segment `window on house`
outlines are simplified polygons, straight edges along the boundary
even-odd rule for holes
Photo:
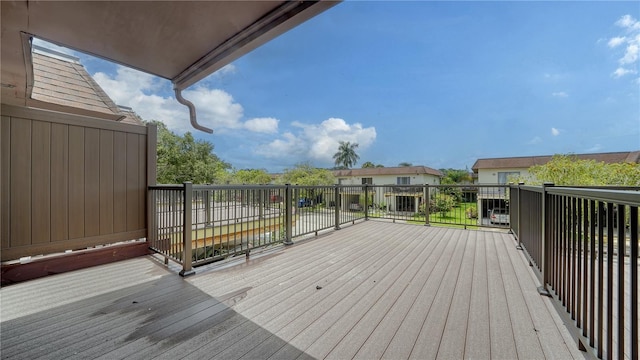
[[[410,185],[410,177],[397,177],[397,185]]]
[[[501,184],[506,184],[509,182],[510,178],[512,178],[520,176],[520,172],[498,172],[498,183]]]
[[[347,179],[343,178],[339,178],[338,180],[338,184],[340,184],[340,185],[344,183]]]
[[[372,178],[368,177],[370,178],[362,178],[362,184],[365,185],[365,184],[372,185]]]

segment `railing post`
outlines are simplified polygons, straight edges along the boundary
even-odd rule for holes
[[[517,234],[516,234],[518,242],[516,249],[520,250],[524,249],[522,247],[521,238],[522,230],[521,226],[522,222],[521,223],[522,213],[522,197],[521,186],[525,184],[524,182],[520,182],[518,183],[517,192],[518,202],[517,217],[516,222],[517,220]]]
[[[429,199],[430,194],[429,185],[425,184],[423,191],[423,200],[425,208],[425,226],[430,226],[430,221],[429,219],[430,215],[429,211],[430,203],[430,197]]]
[[[335,230],[339,230],[340,228],[340,216],[339,211],[340,203],[340,197],[339,184],[335,184],[334,194],[335,204],[334,208],[335,212]]]
[[[195,274],[195,272],[192,268],[192,195],[192,182],[184,182],[183,205],[183,260],[182,258],[183,268],[178,275],[185,277]]]
[[[292,189],[290,184],[286,184],[285,187],[285,238],[283,242],[284,245],[293,245],[292,236],[292,209],[293,211],[292,204]]]
[[[369,204],[368,197],[368,184],[365,184],[364,187],[365,198],[364,205],[365,217],[365,221],[368,220],[369,220],[368,209]]]
[[[551,212],[549,207],[551,203],[549,200],[549,196],[547,192],[547,187],[553,187],[554,183],[545,183],[542,185],[541,228],[541,233],[542,237],[541,241],[541,262],[540,266],[541,272],[542,286],[537,289],[539,293],[544,296],[551,296],[547,288],[549,272],[548,266],[550,262],[549,255],[551,235],[548,231],[550,229],[548,216]]]
[[[211,197],[210,190],[205,190],[204,193],[205,209],[206,225],[208,226],[212,225],[211,216]]]

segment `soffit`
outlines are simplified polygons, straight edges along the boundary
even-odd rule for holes
[[[27,72],[23,45],[20,35],[21,31],[42,39],[106,59],[155,75],[172,80],[182,90],[257,47],[336,4],[336,1],[265,1],[2,1],[2,87],[3,103],[7,96],[25,99],[26,95]]]

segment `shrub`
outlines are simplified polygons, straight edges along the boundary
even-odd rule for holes
[[[475,206],[467,209],[465,212],[468,219],[477,219],[478,215],[478,212],[476,207]]]
[[[429,206],[429,212],[433,213],[439,212],[442,217],[446,216],[446,213],[452,209],[456,204],[456,200],[455,196],[443,194],[439,194],[432,199],[431,200]]]

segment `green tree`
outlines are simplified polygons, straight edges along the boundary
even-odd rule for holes
[[[319,169],[312,166],[308,163],[301,163],[290,169],[286,169],[276,180],[277,183],[284,184],[289,184],[310,186],[331,185],[335,183],[335,178],[331,172],[331,171],[324,169]]]
[[[450,169],[439,169],[444,175],[441,183],[446,184],[462,184],[471,182],[472,178],[468,170],[456,169],[448,168]]]
[[[374,163],[370,161],[366,161],[368,162],[363,163],[361,167],[362,168],[383,168],[384,166],[385,165],[379,164],[374,164]]]
[[[400,167],[409,167],[413,166],[413,164],[408,162],[402,162],[397,165]]]
[[[158,131],[157,156],[157,182],[161,184],[178,184],[188,181],[198,184],[209,183],[220,183],[222,179],[226,178],[230,165],[217,157],[213,152],[214,146],[210,142],[203,140],[197,140],[188,132],[180,136],[169,130],[164,123],[155,121]]]
[[[583,160],[579,159],[574,155],[554,155],[550,161],[543,165],[536,165],[529,168],[528,171],[531,177],[519,177],[511,180],[518,181],[522,181],[529,184],[538,185],[546,182],[550,182],[556,185],[573,186],[640,186],[640,164],[634,163],[617,163],[609,164],[592,160]]]
[[[312,186],[333,185],[335,182],[335,178],[330,170],[316,168],[307,163],[301,163],[290,169],[286,169],[282,175],[277,180],[278,183],[283,184],[288,184],[308,186]],[[312,200],[314,204],[318,204],[324,201],[324,192],[320,189],[303,189],[299,194],[300,197]],[[300,199],[295,199],[296,201]]]
[[[230,183],[237,184],[267,184],[271,182],[271,176],[263,169],[244,169],[240,170],[234,170],[231,175],[231,179]]]
[[[340,141],[339,144],[338,150],[333,156],[334,161],[336,166],[342,165],[348,169],[355,165],[359,159],[359,155],[355,152],[359,145],[355,143]]]

